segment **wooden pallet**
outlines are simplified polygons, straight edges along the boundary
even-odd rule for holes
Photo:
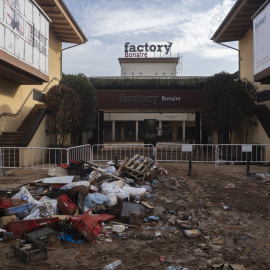
[[[141,180],[150,178],[154,177],[155,173],[155,169],[154,171],[153,166],[155,163],[155,161],[149,158],[136,154],[133,158],[128,161],[124,167],[125,167],[125,172],[132,177],[138,180]]]

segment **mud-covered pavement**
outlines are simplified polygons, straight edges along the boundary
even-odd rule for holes
[[[270,243],[269,214],[270,206],[269,201],[270,195],[269,190],[270,186],[260,180],[246,174],[246,165],[220,165],[219,170],[215,172],[213,164],[193,164],[192,173],[188,176],[188,163],[160,163],[159,165],[168,171],[170,175],[157,177],[158,185],[154,188],[155,198],[145,199],[154,209],[151,215],[159,218],[159,222],[148,222],[136,228],[130,227],[121,235],[114,234],[106,236],[101,234],[93,244],[87,243],[77,244],[64,242],[60,242],[48,248],[48,259],[44,260],[32,261],[28,265],[20,261],[14,254],[12,247],[18,240],[0,242],[0,269],[102,269],[106,265],[117,260],[123,261],[120,269],[165,269],[170,265],[187,267],[193,270],[206,269],[211,269],[211,265],[231,264],[236,269],[252,269],[257,270],[270,269]],[[0,188],[13,188],[17,186],[40,178],[47,177],[47,171],[21,169],[23,170],[6,170],[9,176],[0,177]],[[184,235],[185,225],[191,225],[192,229],[198,229],[202,232],[200,237],[190,238]],[[269,167],[251,165],[250,173],[261,172],[267,174]],[[160,255],[164,255],[168,263],[161,264],[159,260]],[[111,222],[106,222],[107,226]]]

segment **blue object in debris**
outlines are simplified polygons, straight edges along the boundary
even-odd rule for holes
[[[159,221],[159,217],[151,216],[148,217],[144,219],[145,222],[154,221]]]
[[[71,243],[82,243],[86,241],[82,240],[79,240],[77,241],[72,238],[73,235],[63,234],[65,235],[63,235],[57,238],[60,240],[67,241]]]

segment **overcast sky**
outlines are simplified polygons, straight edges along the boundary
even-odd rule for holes
[[[63,72],[67,74],[74,74],[83,73],[88,76],[120,76],[120,67],[118,57],[124,57],[124,46],[126,42],[135,45],[146,44],[167,44],[168,41],[173,43],[171,50],[171,57],[181,56],[182,64],[178,71],[178,75],[187,76],[207,76],[224,71],[234,74],[238,69],[238,52],[215,43],[210,39],[237,0],[64,0],[73,15],[88,39],[88,43],[63,51]],[[228,45],[238,48],[238,43],[228,43]],[[63,47],[70,46],[74,44],[64,44]],[[155,57],[152,53],[147,57]],[[168,56],[162,53],[162,57]]]

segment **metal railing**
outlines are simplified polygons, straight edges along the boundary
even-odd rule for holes
[[[63,148],[57,148],[35,147],[0,147],[0,151],[2,155],[2,164],[1,168],[20,168],[43,169],[48,169],[53,167],[57,167],[57,165],[63,163],[67,163],[67,149]]]
[[[155,147],[151,144],[97,144],[92,146],[92,154],[93,152],[92,162],[102,162],[116,159],[120,161],[124,160],[125,156],[130,158],[137,154],[147,157],[154,158],[153,157],[155,153]]]
[[[190,148],[188,151],[182,147],[187,145],[186,144],[164,143],[160,143],[156,145],[155,153],[155,157],[157,161],[166,162],[170,161],[171,162],[188,162],[190,158],[191,158],[193,162],[215,162],[215,145],[209,144],[194,144],[190,145],[189,144]]]
[[[244,164],[248,163],[259,164],[266,164],[270,163],[270,145],[264,144],[261,145],[257,144],[248,145],[234,144],[221,144],[217,145],[211,144],[190,144],[164,143],[158,143],[155,148],[152,144],[106,144],[84,145],[68,148],[23,147],[0,147],[0,175],[2,172],[3,168],[24,168],[47,169],[57,166],[62,163],[69,163],[73,160],[83,160],[91,163],[113,161],[123,161],[126,157],[131,158],[137,154],[154,159],[158,162],[187,162],[191,161],[197,163],[202,162],[215,164],[217,170],[219,164]]]
[[[84,145],[68,148],[67,151],[67,163],[69,163],[73,160],[79,161],[81,160],[92,163],[92,148],[90,144],[86,144],[88,145]]]

